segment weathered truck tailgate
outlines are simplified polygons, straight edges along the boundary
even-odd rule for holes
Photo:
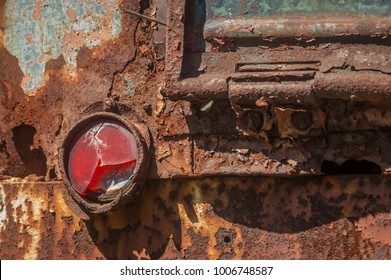
[[[92,217],[90,221],[83,221],[74,214],[63,200],[62,183],[1,182],[0,242],[2,259],[185,259],[390,259],[391,255],[391,188],[390,179],[376,176],[309,177],[304,179],[279,178],[219,178],[148,181],[134,205],[120,209],[112,213]]]
[[[391,39],[390,1],[360,1],[358,6],[349,1],[294,1],[143,0],[139,1],[109,0],[56,0],[50,1],[0,0],[0,259],[391,259]],[[127,175],[125,187],[105,196],[119,170],[104,183],[108,184],[91,198],[75,187],[70,176],[70,153],[86,124],[97,121],[113,120],[136,139],[137,165]],[[90,172],[90,181],[81,187],[91,186],[95,173]],[[109,152],[121,151],[121,145],[115,144]],[[113,171],[116,163],[104,167]],[[97,141],[104,147],[111,145]]]

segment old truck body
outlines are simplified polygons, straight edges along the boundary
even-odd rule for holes
[[[0,0],[0,259],[391,259],[391,131],[391,78],[391,1],[333,1],[156,0],[152,1],[91,0],[15,1]]]

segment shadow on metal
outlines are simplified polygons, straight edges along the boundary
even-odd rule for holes
[[[306,259],[375,258],[391,258],[391,239],[389,235],[391,228],[391,179],[386,176],[377,175],[357,176],[344,175],[332,177],[328,176],[293,178],[242,177],[184,180],[149,181],[135,204],[104,215],[96,216],[86,225],[94,242],[104,256],[109,259],[139,258],[232,259],[287,259],[302,258]]]

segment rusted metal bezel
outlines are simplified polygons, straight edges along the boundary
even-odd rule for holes
[[[91,213],[96,214],[103,213],[111,210],[122,204],[132,201],[138,193],[146,177],[149,165],[149,147],[150,139],[145,139],[145,136],[150,134],[139,131],[141,122],[136,125],[129,121],[128,117],[106,112],[99,112],[84,117],[78,122],[73,125],[70,129],[61,146],[59,153],[59,165],[62,178],[67,192],[85,211],[87,215]],[[109,194],[103,194],[98,197],[98,202],[89,201],[83,198],[72,186],[69,180],[67,171],[68,153],[68,149],[74,138],[84,127],[92,122],[101,119],[110,119],[122,123],[133,135],[136,141],[138,158],[137,159],[135,168],[132,177],[128,183],[122,188]],[[142,129],[147,131],[147,127],[142,127]],[[132,120],[135,118],[133,115]]]

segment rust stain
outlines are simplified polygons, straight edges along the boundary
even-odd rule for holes
[[[35,172],[30,170],[23,161],[14,142],[15,135],[11,131],[17,127],[30,126],[36,130],[32,143],[25,143],[27,147],[31,146],[39,150],[41,148],[44,155],[41,160],[43,165],[47,166],[45,174],[39,173],[48,180],[60,177],[57,160],[58,154],[58,145],[71,125],[86,111],[94,104],[101,102],[110,94],[114,73],[120,73],[126,63],[134,58],[135,51],[133,47],[136,22],[130,23],[126,22],[127,28],[113,40],[112,28],[98,31],[89,30],[88,35],[81,30],[79,36],[74,32],[68,36],[63,37],[67,44],[62,46],[70,50],[76,47],[78,54],[74,59],[70,67],[67,55],[61,55],[55,59],[56,55],[51,59],[44,58],[46,64],[44,71],[45,86],[40,89],[34,91],[34,97],[27,97],[22,85],[26,76],[19,62],[24,62],[4,47],[4,42],[8,40],[10,26],[6,24],[6,18],[2,16],[0,27],[2,34],[0,38],[1,43],[0,54],[0,104],[0,124],[0,159],[2,163],[0,169],[1,174],[23,177]],[[61,43],[54,31],[45,37],[35,38],[31,45],[25,47],[41,49],[42,45],[49,43],[57,44]],[[37,15],[41,14],[38,22],[50,19],[42,14],[53,10],[54,3],[39,1],[33,3]],[[102,44],[89,48],[80,48],[76,45],[81,43],[82,38],[94,41],[97,37],[97,32],[103,39]],[[15,7],[12,13],[6,13],[8,20],[14,20],[17,12]],[[107,27],[114,18],[108,15],[103,24]],[[137,3],[128,3],[123,5],[130,9],[136,9]],[[112,7],[104,8],[116,14],[120,13],[119,9],[112,11]],[[122,25],[125,19],[120,16],[115,19]],[[94,17],[95,9],[86,12],[90,17]],[[1,4],[1,14],[5,14],[6,6]],[[84,8],[77,3],[77,8],[84,9]],[[78,22],[72,24],[79,24],[82,19],[78,18]],[[102,8],[103,2],[96,6]],[[46,41],[52,37],[51,43]],[[18,46],[23,45],[18,40]],[[45,3],[51,4],[46,8]],[[41,54],[37,59],[42,60]],[[20,138],[27,138],[21,134]],[[36,21],[32,19],[32,25]],[[104,17],[99,13],[97,16]],[[13,14],[14,18],[10,18]]]
[[[371,240],[374,242],[379,242],[390,245],[391,243],[391,217],[389,213],[381,213],[374,216],[370,215],[364,218],[358,219],[357,225],[362,231],[362,235],[366,238]]]
[[[95,9],[77,10],[85,4],[79,1],[66,1],[71,4],[62,11],[74,29],[47,32],[36,37],[30,32],[10,32],[13,26],[5,24],[19,17],[33,25],[46,19],[43,14],[55,2],[33,1],[31,10],[0,0],[0,254],[2,259],[391,259],[390,184],[391,157],[389,141],[391,120],[390,97],[391,52],[389,46],[390,20],[378,15],[323,16],[319,21],[313,14],[299,19],[289,15],[283,20],[276,18],[230,20],[207,18],[208,6],[196,5],[204,1],[169,0],[164,8],[161,1],[86,1]],[[151,135],[151,169],[145,174],[148,178],[135,202],[101,215],[82,215],[78,204],[64,195],[58,159],[60,145],[71,127],[80,119],[97,112],[110,112],[132,120],[132,114],[142,121],[146,134]],[[28,58],[22,56],[20,46],[43,50],[32,59],[41,65],[37,73]],[[123,12],[124,8],[167,23],[167,28]],[[89,29],[76,26],[98,16],[100,25]],[[48,43],[57,45],[62,52],[54,55],[46,47]],[[14,8],[8,14],[5,3]]]
[[[184,13],[192,11],[181,1],[170,1],[167,17],[170,26],[167,36],[166,59],[156,57],[153,41],[153,26],[146,24],[135,30],[137,22],[131,15],[123,14],[121,26],[129,26],[116,39],[107,31],[86,33],[82,30],[64,35],[64,47],[79,50],[73,66],[69,64],[65,55],[47,62],[45,72],[46,85],[33,97],[27,98],[21,84],[24,75],[16,57],[1,47],[2,60],[1,87],[2,137],[6,152],[0,153],[4,163],[3,174],[23,177],[29,175],[12,140],[12,129],[23,124],[33,126],[36,130],[32,144],[35,149],[42,148],[46,161],[45,180],[60,178],[57,159],[58,147],[70,127],[84,115],[93,112],[109,110],[105,103],[107,98],[120,115],[132,107],[148,127],[156,146],[149,178],[162,178],[212,176],[217,174],[254,175],[323,175],[322,162],[329,161],[338,164],[351,160],[373,162],[383,171],[390,170],[391,158],[387,156],[390,113],[388,106],[388,85],[385,81],[388,74],[390,50],[386,45],[365,44],[360,41],[347,46],[332,42],[315,46],[308,43],[292,44],[289,40],[282,45],[269,42],[261,42],[257,52],[251,46],[225,52],[211,52],[199,42],[205,38],[182,37],[187,27],[198,32],[200,27],[183,18]],[[91,47],[78,47],[87,37],[94,41],[98,35],[104,38],[102,45]],[[346,140],[351,132],[364,135],[365,140],[354,144]],[[138,10],[137,4],[128,3],[127,9]],[[212,100],[214,105],[206,110],[201,109]],[[104,19],[106,25],[113,19],[108,14]],[[44,2],[37,2],[36,5],[44,9]],[[188,40],[176,48],[178,41]],[[156,10],[146,8],[145,14]],[[339,149],[351,145],[347,150]],[[93,11],[86,11],[90,17]],[[308,128],[306,122],[312,122]]]
[[[43,1],[35,1],[34,4],[34,10],[32,15],[32,19],[37,20],[39,20],[41,17],[42,9],[46,6],[48,6],[47,2]]]
[[[4,198],[5,200],[5,194],[2,188],[0,188],[0,229],[1,231],[4,230],[5,226],[4,225],[7,221],[7,215],[6,208],[4,202],[5,204]]]
[[[5,214],[7,219],[2,220],[2,229],[0,234],[2,258],[13,259],[83,259],[91,257],[91,252],[95,252],[97,258],[100,254],[92,248],[87,248],[85,244],[93,245],[87,236],[83,235],[83,230],[80,226],[80,222],[69,209],[63,200],[60,188],[55,188],[46,184],[23,182],[1,183],[0,188],[5,195],[3,199],[6,206],[6,212],[2,212],[1,217]]]
[[[67,7],[67,13],[68,17],[71,22],[75,22],[77,20],[76,16],[76,12],[70,7]]]
[[[90,221],[83,221],[68,208],[61,193],[63,186],[59,183],[32,183],[17,181],[4,181],[0,188],[6,210],[1,211],[2,229],[0,233],[2,259],[16,258],[93,259],[97,258],[118,259],[326,259],[390,259],[390,185],[387,176],[366,176],[310,177],[306,179],[235,177],[196,179],[188,180],[148,181],[136,202],[107,214],[93,216]]]
[[[4,21],[4,47],[11,53],[18,58],[19,65],[24,75],[21,86],[26,94],[34,97],[40,89],[47,84],[46,63],[52,59],[56,59],[62,55],[66,61],[65,78],[75,79],[77,75],[77,66],[76,59],[79,49],[83,47],[93,48],[111,41],[119,37],[122,30],[121,15],[118,1],[110,0],[97,2],[93,0],[85,1],[79,5],[78,1],[58,1],[48,2],[40,1],[30,2],[22,0],[7,2],[4,7],[6,11]]]
[[[3,223],[3,229],[11,231],[3,235],[1,239],[3,244],[9,244],[11,247],[15,245],[15,252],[19,251],[20,254],[18,258],[29,259],[38,259],[38,251],[41,245],[40,243],[42,231],[41,222],[41,211],[46,202],[45,195],[46,194],[45,190],[36,191],[29,189],[23,190],[23,188],[20,190],[15,189],[10,192],[4,193],[4,203],[6,206],[6,210],[7,219]],[[11,235],[20,235],[19,240]],[[4,254],[11,253],[13,252],[6,252],[5,250]]]

